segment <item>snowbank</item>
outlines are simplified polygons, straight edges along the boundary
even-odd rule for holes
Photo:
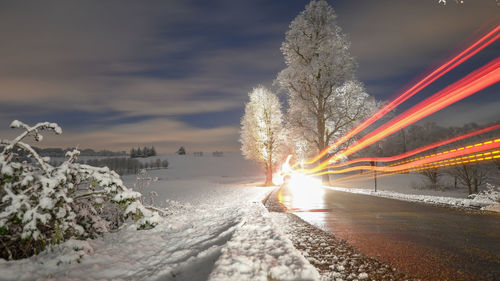
[[[426,179],[422,175],[411,173],[408,174],[400,174],[388,175],[384,174],[377,177],[377,181],[378,189],[381,190],[407,194],[424,195],[443,197],[447,197],[466,198],[468,194],[467,188],[459,188],[455,189],[450,187],[454,186],[454,178],[448,175],[442,175],[439,179],[440,184],[451,188],[445,190],[437,190],[426,188],[424,188]],[[360,177],[360,179],[350,181],[335,183],[335,177],[331,177],[336,187],[340,187],[362,189],[373,190],[374,186],[374,181],[372,176]],[[355,175],[351,173],[350,175]]]
[[[273,280],[319,280],[319,274],[315,268],[303,257],[299,251],[295,249],[292,243],[278,227],[272,222],[268,212],[262,204],[259,203],[248,209],[249,211],[243,222],[242,227],[237,230],[233,237],[222,250],[222,254],[216,263],[214,271],[211,274],[209,280],[260,280],[264,281]]]
[[[439,180],[441,185],[449,187],[448,189],[442,190],[438,190],[422,188],[425,184],[425,179],[422,175],[410,173],[406,174],[384,175],[377,177],[378,192],[373,192],[374,184],[373,177],[370,176],[360,180],[335,183],[335,187],[325,186],[325,188],[342,191],[391,198],[409,201],[419,202],[465,208],[472,208],[493,211],[499,210],[500,206],[494,206],[499,204],[500,192],[499,188],[487,183],[486,188],[480,187],[480,193],[469,199],[467,187],[450,188],[454,186],[454,178],[446,174],[441,176]],[[492,177],[488,179],[494,183],[498,183],[499,179]]]
[[[478,208],[484,208],[488,206],[494,205],[499,203],[487,198],[477,197],[472,199],[464,198],[448,197],[440,196],[424,195],[410,194],[400,193],[392,191],[381,190],[376,192],[372,190],[365,189],[351,188],[336,187],[324,186],[324,188],[340,191],[362,194],[377,196],[396,199],[417,202],[421,202],[435,204],[452,206],[453,207]]]

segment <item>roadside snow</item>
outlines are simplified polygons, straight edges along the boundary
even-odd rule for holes
[[[355,193],[384,197],[410,201],[451,206],[461,208],[473,208],[491,211],[496,211],[500,209],[499,203],[500,193],[499,187],[500,181],[496,176],[492,175],[488,178],[488,182],[485,187],[480,187],[480,194],[474,196],[474,198],[469,198],[467,188],[459,185],[455,188],[454,178],[446,174],[440,176],[439,182],[443,189],[439,190],[425,188],[425,177],[419,174],[413,173],[408,174],[380,175],[377,179],[378,193],[373,192],[374,184],[373,176],[363,177],[358,180],[335,182],[335,176],[333,180],[335,187],[324,186],[336,190]]]
[[[453,188],[455,179],[448,175],[444,175],[439,178],[439,182],[442,186],[447,188],[440,190],[425,188],[426,180],[422,175],[413,173],[408,174],[380,175],[377,178],[377,184],[379,190],[389,191],[399,193],[419,195],[425,195],[443,197],[447,197],[466,198],[468,194],[466,187],[459,186],[459,188]],[[335,186],[340,187],[373,190],[374,186],[374,181],[372,176],[365,177],[361,177],[355,180],[335,183],[336,176],[332,178]],[[347,175],[355,175],[353,172]]]
[[[264,281],[271,280],[319,280],[319,274],[315,268],[309,263],[293,245],[291,241],[272,223],[269,213],[261,203],[257,203],[251,208],[244,221],[242,227],[238,229],[233,237],[222,250],[222,255],[216,263],[215,268],[208,280],[260,280]]]
[[[0,260],[0,280],[69,280],[124,280],[313,280],[317,280],[319,275],[316,269],[295,249],[290,241],[271,220],[261,201],[272,189],[244,183],[261,179],[257,169],[236,154],[219,157],[168,156],[172,169],[150,171],[151,175],[159,178],[142,192],[157,192],[156,205],[166,207],[166,215],[154,229],[138,231],[133,225],[126,225],[116,233],[109,233],[98,239],[82,241],[71,240],[50,248],[38,255],[27,259],[12,261]],[[135,176],[124,177],[125,184],[130,187],[135,180]]]
[[[416,202],[420,202],[434,204],[446,205],[454,207],[477,208],[483,208],[494,205],[499,203],[491,199],[479,196],[472,199],[466,198],[447,197],[441,196],[424,195],[410,194],[400,193],[392,191],[381,190],[376,192],[372,190],[364,189],[352,188],[336,187],[324,186],[324,188],[340,191],[383,197]]]

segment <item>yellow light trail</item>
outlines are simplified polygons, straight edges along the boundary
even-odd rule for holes
[[[405,170],[405,169],[393,172],[385,172],[381,170],[382,174],[377,174],[377,178],[398,174],[410,172],[415,172],[429,169],[460,165],[461,164],[474,164],[479,162],[492,160],[495,159],[500,159],[500,150],[498,150],[480,154],[464,156],[465,157],[458,157],[453,159],[445,160],[441,163],[429,166],[421,167],[416,167],[411,169]],[[337,183],[343,183],[361,181],[373,177],[373,173],[364,173],[366,174],[360,175],[351,175],[340,178],[334,179],[333,182]],[[332,174],[328,172],[322,172],[313,175],[318,176],[324,174]],[[373,172],[372,166],[366,166]],[[478,158],[485,155],[493,155],[489,156],[480,158]]]
[[[384,172],[398,172],[406,170],[409,170],[427,165],[431,165],[438,162],[457,157],[461,157],[465,160],[466,155],[500,148],[500,138],[495,139],[482,142],[442,152],[420,157],[410,162],[394,166],[374,166],[364,165],[351,167],[338,170],[333,170],[313,173],[314,175],[333,174],[345,173],[360,170],[368,170]],[[499,149],[491,152],[493,159],[498,158]],[[481,154],[483,157],[484,153]]]

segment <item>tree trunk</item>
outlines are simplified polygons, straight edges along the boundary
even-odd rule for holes
[[[406,153],[407,151],[407,146],[406,141],[407,143],[406,138],[405,130],[404,127],[401,131],[402,136],[403,140],[403,153]]]
[[[272,178],[273,177],[272,168],[269,166],[267,166],[266,169],[266,180],[264,185],[267,186],[271,186],[273,185]]]
[[[325,126],[324,113],[324,109],[321,108],[317,111],[319,111],[319,116],[321,116],[317,118],[318,141],[318,153],[320,152],[327,147],[328,143],[325,140],[325,133],[326,129]],[[322,177],[322,183],[325,185],[330,185],[329,174],[323,174]],[[321,158],[321,163],[328,160],[328,155],[325,155],[325,156]]]
[[[324,174],[321,176],[322,180],[322,184],[325,185],[329,185],[330,183],[330,179],[329,174]],[[323,158],[322,156],[321,162],[326,161],[327,161],[328,157],[326,154]],[[326,169],[325,171],[327,171]]]
[[[268,152],[268,154],[266,166],[266,179],[265,186],[272,186],[273,184],[272,180],[273,176],[273,167],[272,160],[273,154],[272,152],[273,146],[271,138],[269,138],[269,140],[267,144],[266,144]],[[268,136],[270,136],[271,135],[270,128],[268,125]]]

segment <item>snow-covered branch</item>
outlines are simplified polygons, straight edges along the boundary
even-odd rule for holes
[[[278,74],[277,81],[280,86],[288,92],[288,102],[289,108],[285,119],[288,145],[295,154],[306,154],[310,156],[324,149],[336,139],[340,137],[371,113],[376,105],[375,101],[365,92],[363,84],[355,79],[355,72],[356,64],[349,50],[350,44],[336,23],[336,15],[332,7],[324,0],[313,0],[306,7],[292,22],[281,48],[287,67]],[[337,146],[336,151],[343,148]]]
[[[65,162],[55,167],[48,163],[49,159],[42,157],[29,145],[21,141],[32,134],[37,142],[42,140],[41,130],[51,130],[58,134],[62,133],[61,128],[55,123],[43,122],[31,127],[17,120],[11,123],[11,127],[25,129],[20,135],[12,141],[2,140],[3,150],[0,154],[0,235],[0,254],[2,258],[20,258],[39,253],[46,245],[59,243],[72,237],[79,238],[93,237],[116,228],[130,216],[139,222],[138,228],[154,227],[158,222],[158,214],[145,208],[138,200],[141,194],[125,187],[117,174],[106,167],[101,168],[75,163],[79,153],[77,149],[67,152]],[[17,151],[24,152],[21,156]]]

